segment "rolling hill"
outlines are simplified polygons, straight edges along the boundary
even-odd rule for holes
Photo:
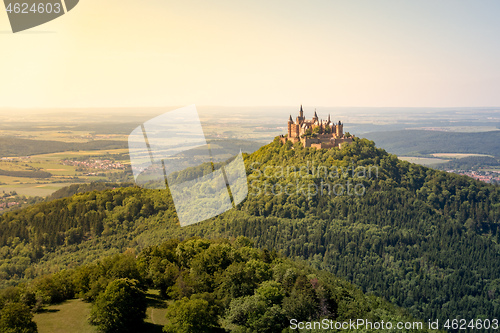
[[[282,144],[277,140],[250,155],[245,155],[250,192],[248,198],[236,208],[210,220],[184,228],[179,227],[172,200],[166,191],[124,188],[79,194],[8,213],[0,217],[0,277],[5,285],[26,281],[42,274],[90,263],[104,256],[125,251],[129,248],[140,249],[174,238],[184,239],[195,236],[212,238],[246,236],[252,239],[259,248],[274,249],[291,258],[306,260],[314,268],[328,271],[357,285],[366,293],[383,297],[395,304],[406,308],[416,318],[432,319],[463,318],[497,318],[500,314],[500,274],[497,269],[500,265],[500,188],[465,177],[434,170],[399,160],[365,139],[356,139],[354,143],[340,149],[324,150],[307,149],[298,145]],[[349,183],[358,191],[312,193],[321,189],[349,189]]]
[[[38,140],[22,139],[10,137],[0,137],[0,156],[5,157],[18,157],[67,151],[90,150],[119,149],[127,148],[127,142],[121,141],[103,140],[99,140],[82,143],[70,143],[58,141],[44,140]]]

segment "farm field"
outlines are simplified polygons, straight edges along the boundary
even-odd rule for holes
[[[69,183],[60,183],[38,184],[24,184],[14,185],[16,184],[10,185],[0,185],[0,193],[3,192],[7,193],[11,192],[15,192],[19,195],[29,197],[34,197],[38,196],[41,197],[45,197],[50,195],[56,191],[64,187],[69,186],[76,183],[67,182]]]
[[[450,160],[445,159],[435,158],[420,157],[404,156],[398,156],[399,159],[410,162],[410,163],[414,163],[426,166],[430,166],[434,165],[448,162]]]
[[[54,153],[35,155],[31,156],[30,159],[43,160],[49,161],[54,160],[69,159],[69,158],[85,156],[86,155],[92,156],[96,156],[108,154],[115,154],[128,153],[128,149],[109,149],[107,150],[103,150],[81,151],[70,151]]]
[[[433,153],[435,154],[430,154],[435,157],[452,158],[456,158],[458,159],[467,157],[478,156],[489,157],[493,157],[492,155],[482,154],[478,154],[456,153]]]
[[[128,152],[128,149],[107,149],[109,150],[87,151],[70,151],[36,155],[25,157],[4,157],[0,159],[0,170],[4,171],[4,174],[0,175],[0,192],[8,193],[14,191],[19,195],[23,195],[28,197],[39,196],[45,197],[49,195],[63,187],[78,183],[88,183],[94,181],[122,178],[124,173],[129,167],[130,161],[124,158]],[[109,160],[108,165],[112,163],[120,163],[124,169],[114,169],[105,167],[99,168],[90,162],[100,159]],[[38,178],[16,174],[20,172],[34,172],[39,171],[50,173],[50,177]],[[80,164],[70,165],[66,161],[72,161],[74,160],[80,161]],[[84,165],[88,162],[88,166]]]
[[[50,128],[44,128],[43,130],[37,131],[30,131],[8,130],[4,130],[0,131],[0,136],[13,137],[22,139],[41,140],[46,140],[68,142],[86,142],[92,137],[91,133],[83,131],[50,131]]]

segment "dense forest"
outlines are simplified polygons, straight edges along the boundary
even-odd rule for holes
[[[315,268],[329,271],[361,287],[364,292],[383,297],[393,303],[408,309],[413,316],[424,319],[473,318],[498,318],[500,314],[500,234],[498,228],[500,216],[500,187],[479,182],[470,178],[431,169],[399,160],[365,139],[355,139],[354,143],[340,149],[322,150],[304,148],[300,145],[282,144],[278,140],[245,157],[250,192],[246,200],[234,209],[202,223],[183,228],[179,226],[172,200],[167,191],[149,190],[132,187],[82,193],[5,214],[0,218],[0,278],[4,286],[17,284],[66,267],[77,267],[108,255],[159,244],[166,239],[199,236],[212,238],[246,236],[252,239],[259,248],[274,249],[291,258],[303,259]],[[317,193],[321,188],[338,189],[344,187],[344,192]]]
[[[365,295],[351,284],[328,273],[313,269],[306,265],[282,257],[271,251],[254,249],[249,238],[239,237],[231,242],[223,239],[211,240],[195,238],[182,241],[172,239],[158,246],[147,247],[137,255],[131,250],[124,253],[108,257],[95,263],[41,277],[28,283],[0,290],[0,332],[31,333],[37,332],[36,324],[32,318],[32,312],[42,311],[45,306],[78,297],[92,303],[89,322],[102,333],[143,331],[147,304],[145,292],[150,288],[159,290],[160,298],[170,301],[166,313],[168,323],[164,328],[164,332],[181,333],[222,332],[292,332],[294,325],[316,325],[315,330],[303,330],[303,332],[335,331],[335,325],[361,318],[372,323],[383,321],[385,326],[409,322],[416,329],[400,329],[399,332],[427,332],[426,324],[412,319],[404,310],[397,308],[380,298]],[[366,329],[366,324],[360,324],[358,332],[383,331]]]
[[[17,177],[38,178],[42,179],[44,178],[48,178],[52,177],[52,174],[46,171],[40,170],[4,170],[0,169],[0,175],[2,176]]]
[[[46,198],[46,201],[50,201],[67,197],[72,196],[76,194],[95,191],[103,191],[109,189],[121,188],[130,187],[134,185],[133,183],[114,183],[98,181],[99,182],[95,182],[80,184],[73,184],[60,189],[56,191]]]

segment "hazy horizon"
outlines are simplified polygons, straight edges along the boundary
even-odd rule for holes
[[[0,107],[151,107],[167,105],[275,106],[284,105],[335,105],[339,107],[480,107],[500,105],[500,40],[499,1],[450,1],[343,1],[319,0],[304,2],[279,0],[271,3],[259,0],[251,2],[215,0],[209,3],[199,0],[190,2],[153,0],[139,3],[131,0],[86,0],[66,15],[34,29],[16,34],[11,34],[6,12],[0,10],[0,42],[2,49],[0,92]]]

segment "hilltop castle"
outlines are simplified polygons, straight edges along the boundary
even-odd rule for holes
[[[306,120],[304,116],[302,105],[301,106],[298,118],[297,116],[295,123],[290,114],[288,122],[288,132],[286,136],[280,136],[280,140],[284,143],[289,140],[293,143],[301,142],[304,147],[325,148],[341,147],[342,144],[352,142],[352,137],[346,136],[343,132],[343,125],[340,121],[336,124],[330,121],[330,116],[329,114],[327,121],[319,120],[316,111],[312,120]]]

